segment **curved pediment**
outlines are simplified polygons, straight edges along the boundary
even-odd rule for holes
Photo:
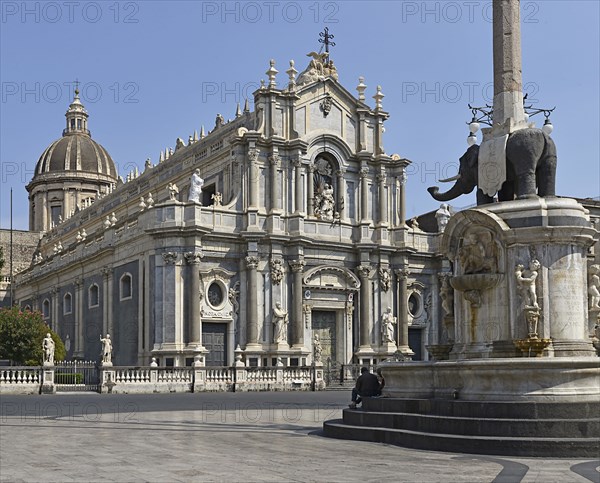
[[[356,290],[360,288],[360,281],[357,276],[350,271],[344,268],[329,266],[318,266],[307,271],[304,277],[304,285],[307,287],[332,290]]]

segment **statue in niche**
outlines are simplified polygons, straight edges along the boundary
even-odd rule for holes
[[[529,269],[525,270],[523,264],[518,264],[515,269],[515,275],[521,297],[526,307],[539,308],[536,291],[536,281],[541,265],[537,259],[534,259],[530,262]]]
[[[381,323],[382,341],[384,343],[394,343],[394,326],[397,322],[397,318],[393,316],[391,307],[387,307],[387,311],[383,314]]]
[[[589,299],[589,310],[600,310],[600,265],[595,264],[590,266],[589,271],[588,289]]]
[[[102,363],[112,363],[112,342],[109,334],[108,333],[104,339],[100,335],[100,340],[102,344],[102,353],[101,351],[102,359]]]
[[[189,191],[188,201],[191,201],[197,203],[201,203],[200,196],[201,198],[203,183],[204,185],[204,180],[200,176],[200,170],[196,169],[192,175],[191,179],[191,183]]]
[[[314,205],[315,215],[321,219],[328,221],[333,221],[335,212],[335,201],[332,176],[333,170],[329,162],[323,158],[318,158],[315,162],[315,168],[313,177],[316,190],[316,194],[314,200]]]
[[[462,239],[462,245],[458,251],[458,258],[464,274],[487,273],[495,273],[497,270],[497,252],[496,245],[491,233],[487,231],[480,231],[482,232],[469,233]]]
[[[43,345],[44,365],[54,365],[55,343],[52,338],[50,333],[47,333],[46,337],[43,340]]]
[[[273,316],[274,334],[273,339],[275,343],[282,343],[287,341],[287,335],[288,315],[287,311],[283,310],[280,302],[277,302],[273,311]]]

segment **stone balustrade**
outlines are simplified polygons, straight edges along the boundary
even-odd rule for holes
[[[323,371],[309,367],[173,367],[129,367],[109,366],[99,367],[100,393],[154,393],[218,391],[275,391],[320,389],[324,388]],[[8,367],[0,369],[0,394],[17,394],[54,393],[56,388],[55,373],[56,367],[51,366],[42,367]],[[67,384],[62,384],[63,389]]]
[[[39,393],[42,381],[41,375],[42,371],[40,367],[15,367],[4,367],[0,368],[0,394],[30,394]]]

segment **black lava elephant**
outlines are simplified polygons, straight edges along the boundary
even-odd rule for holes
[[[498,192],[498,201],[507,201],[516,198],[528,198],[537,196],[546,197],[555,196],[555,181],[557,158],[555,145],[552,139],[540,129],[534,128],[526,128],[514,132],[509,136],[506,147],[506,180]],[[442,182],[456,180],[455,184],[447,192],[439,192],[438,187],[431,187],[427,189],[436,201],[448,201],[454,199],[463,194],[470,193],[478,184],[478,163],[479,145],[472,145],[460,159],[459,174]],[[485,194],[479,187],[477,193],[477,204],[481,205],[493,202],[493,198]]]

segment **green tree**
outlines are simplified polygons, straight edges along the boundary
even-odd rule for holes
[[[10,308],[0,309],[0,358],[10,360],[19,365],[42,365],[43,357],[42,343],[46,334],[50,333],[55,343],[55,360],[64,360],[66,353],[63,343],[59,336],[46,325],[40,312],[22,311],[17,305]]]

